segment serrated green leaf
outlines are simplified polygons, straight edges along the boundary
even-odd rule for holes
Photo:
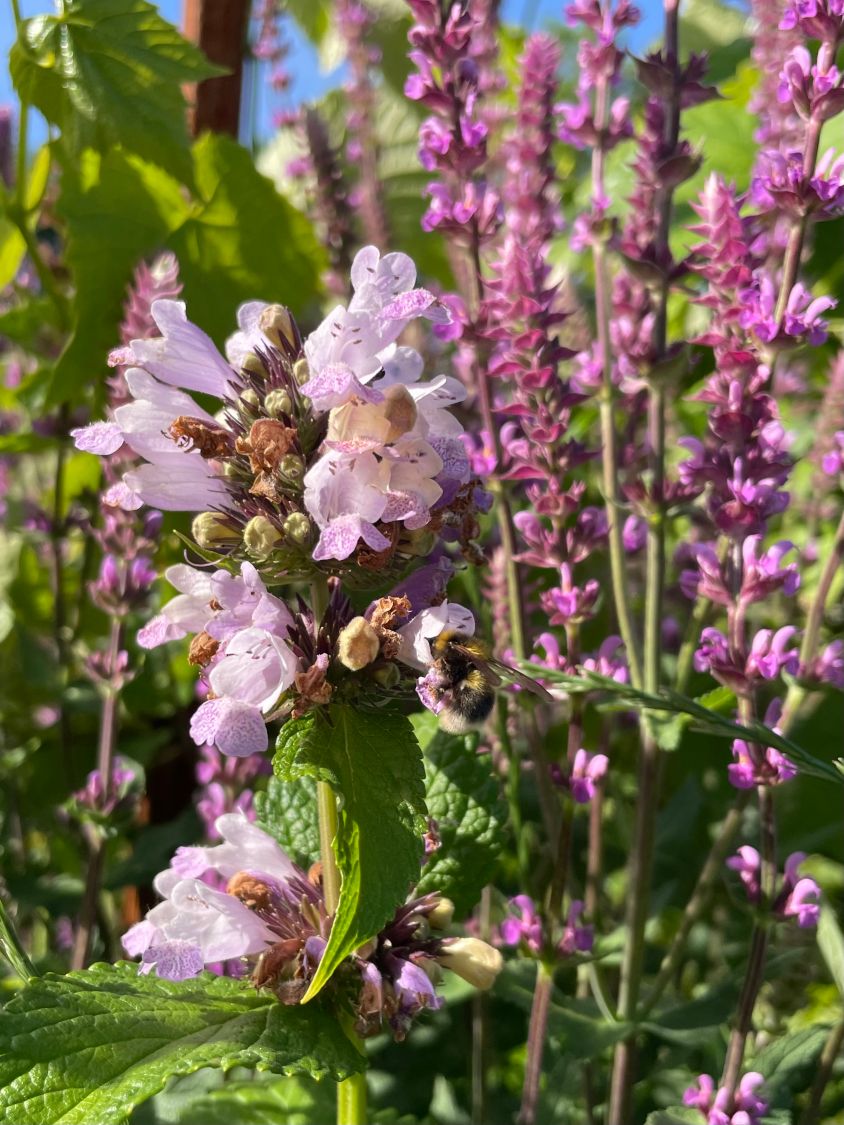
[[[161,1089],[168,1078],[208,1067],[250,1066],[282,1073],[307,1073],[342,1078],[363,1068],[363,1060],[331,1014],[314,1005],[309,1008],[284,1006],[240,981],[208,974],[181,983],[140,976],[135,965],[94,965],[90,970],[34,980],[0,1013],[0,1117],[11,1125],[91,1125],[117,1125],[125,1120],[132,1108]]]
[[[327,1083],[317,1083],[297,1078],[288,1078],[266,1082],[245,1081],[230,1082],[220,1089],[204,1094],[188,1104],[179,1115],[179,1125],[312,1125],[316,1122],[333,1120],[335,1113],[335,1089]]]
[[[308,777],[285,781],[273,776],[269,781],[266,792],[256,793],[254,801],[258,824],[276,839],[279,843],[298,864],[306,869],[319,857],[319,838],[316,787],[314,780]]]
[[[458,918],[468,914],[478,900],[481,891],[494,875],[497,858],[504,842],[507,810],[498,781],[491,771],[488,756],[477,755],[477,735],[453,736],[440,730],[435,716],[427,712],[413,719],[414,728],[424,752],[428,814],[436,821],[441,844],[425,865],[417,889],[420,894],[439,891],[454,902]]]
[[[314,998],[338,966],[352,952],[376,934],[404,900],[412,883],[418,878],[424,827],[425,802],[421,753],[408,718],[389,711],[370,714],[339,703],[328,708],[328,716],[313,712],[282,727],[277,743],[273,770],[282,781],[307,775],[329,782],[342,797],[334,849],[342,879],[340,900],[326,949],[304,1000]]]
[[[87,145],[106,153],[117,143],[190,183],[192,174],[183,85],[222,73],[161,17],[156,8],[145,0],[127,0],[117,5],[113,0],[67,0],[60,14],[38,16],[25,22],[9,56],[13,83],[23,99],[38,108],[48,121],[60,128],[68,151],[78,156]]]
[[[844,998],[844,937],[833,907],[826,899],[822,904],[817,933],[818,946],[835,984],[842,998]]]

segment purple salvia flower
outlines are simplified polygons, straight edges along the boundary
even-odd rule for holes
[[[505,945],[516,946],[522,944],[534,955],[538,955],[542,947],[542,921],[534,902],[528,895],[520,894],[510,900],[509,905],[514,914],[500,923],[498,930],[500,939]]]
[[[768,1109],[768,1103],[756,1093],[764,1082],[763,1076],[756,1072],[748,1072],[742,1076],[734,1095],[728,1087],[716,1088],[713,1079],[707,1074],[700,1074],[694,1084],[685,1090],[683,1097],[684,1105],[699,1109],[707,1125],[758,1125]]]

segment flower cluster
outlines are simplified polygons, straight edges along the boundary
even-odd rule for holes
[[[510,900],[509,906],[512,913],[499,924],[497,932],[498,941],[504,945],[521,947],[534,956],[540,956],[544,949],[546,941],[545,924],[532,898],[521,893]],[[594,932],[592,926],[579,923],[585,907],[581,900],[572,900],[563,923],[562,933],[557,936],[554,945],[554,953],[560,958],[591,953],[594,941]]]
[[[758,1125],[768,1108],[768,1103],[757,1093],[764,1082],[763,1076],[756,1072],[748,1072],[742,1077],[734,1096],[727,1087],[716,1088],[713,1079],[707,1074],[700,1075],[696,1083],[684,1092],[683,1101],[685,1105],[699,1109],[707,1125]]]
[[[113,489],[111,499],[131,509],[143,502],[170,510],[212,509],[193,528],[200,546],[265,560],[278,550],[280,567],[308,569],[308,563],[348,559],[363,544],[362,558],[381,568],[396,554],[402,536],[431,524],[435,505],[443,518],[451,504],[465,509],[470,467],[458,437],[462,428],[447,410],[463,396],[459,383],[444,376],[421,384],[422,359],[414,349],[395,344],[408,322],[421,315],[438,322],[449,319],[446,310],[425,289],[414,289],[415,267],[404,254],[386,255],[369,246],[358,253],[352,268],[353,297],[348,306],[337,306],[300,348],[298,333],[287,310],[253,301],[238,312],[240,330],[227,341],[227,363],[201,330],[187,321],[183,303],[157,300],[151,311],[164,336],[154,340],[136,340],[113,356],[113,363],[134,364],[125,374],[133,401],[114,410],[113,418],[74,432],[79,448],[110,455],[125,444],[146,461]],[[207,412],[184,391],[198,391],[224,400],[221,419]]]
[[[811,928],[817,926],[820,910],[819,905],[820,889],[814,879],[800,876],[799,869],[806,857],[804,853],[791,854],[786,860],[779,888],[775,894],[771,908],[774,916],[781,919],[795,918],[801,928]],[[762,900],[761,870],[762,862],[758,851],[750,845],[744,845],[726,861],[727,867],[738,873],[750,902],[757,906]]]
[[[301,1000],[325,950],[332,923],[325,906],[318,873],[307,874],[288,857],[275,840],[240,813],[229,813],[217,819],[214,832],[223,842],[211,847],[179,847],[168,869],[156,877],[155,888],[163,900],[124,935],[123,944],[128,955],[141,957],[140,971],[173,980],[184,980],[219,962],[239,961],[257,986],[272,989],[283,1003],[294,1004]],[[451,904],[433,894],[402,906],[381,933],[341,967],[333,982],[351,1008],[359,1035],[376,1034],[386,1023],[398,1039],[403,1038],[412,1020],[421,1010],[441,1005],[434,983],[440,967],[451,969],[479,988],[489,988],[501,967],[501,954],[479,939],[438,936],[451,921]]]
[[[440,172],[440,179],[429,184],[427,190],[431,202],[423,220],[423,227],[466,241],[488,238],[501,222],[501,202],[497,192],[480,173],[486,161],[488,128],[478,108],[482,92],[485,39],[484,26],[488,14],[481,0],[470,0],[466,5],[441,5],[435,0],[409,0],[416,21],[408,36],[413,49],[409,56],[417,71],[406,80],[405,94],[433,111],[420,128],[420,161],[427,170]]]

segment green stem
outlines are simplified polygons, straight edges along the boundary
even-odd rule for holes
[[[337,1109],[337,1125],[367,1125],[367,1086],[365,1073],[354,1075],[338,1084]]]
[[[22,22],[22,17],[19,4],[19,0],[11,0],[11,4],[15,26],[18,32],[19,33]]]
[[[542,960],[537,965],[537,973],[532,1005],[526,1051],[525,1075],[521,1106],[518,1118],[518,1125],[532,1125],[536,1120],[536,1114],[542,1070],[542,1064],[553,983],[552,970]]]

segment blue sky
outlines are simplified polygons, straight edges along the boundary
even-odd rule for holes
[[[321,73],[314,50],[291,21],[285,25],[285,34],[292,48],[287,64],[294,78],[288,99],[292,105],[319,96],[340,81],[339,73],[329,74]],[[564,0],[503,0],[503,15],[506,22],[529,24],[530,30],[535,30],[552,21],[560,19]],[[5,60],[14,38],[14,27],[10,6],[0,0],[0,52],[4,61],[0,75],[0,103],[15,104],[16,100]],[[635,30],[633,43],[636,48],[649,43],[658,35],[662,10],[661,0],[639,0],[639,6],[643,13],[642,23]],[[272,131],[271,120],[272,108],[278,106],[278,102],[271,104],[264,85],[259,102],[257,130],[259,139],[265,139]],[[173,23],[180,24],[182,0],[161,0],[158,6],[164,17]],[[50,0],[21,0],[22,14],[26,17],[52,10]],[[46,131],[41,121],[31,129],[31,144],[36,147],[45,139]]]

